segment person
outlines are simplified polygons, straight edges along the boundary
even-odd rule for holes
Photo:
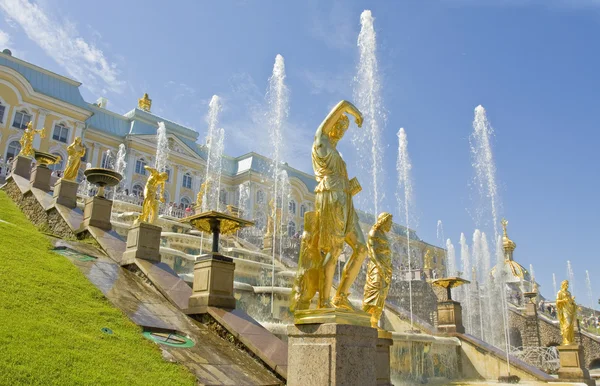
[[[192,215],[191,214],[191,209],[189,205],[186,205],[185,211],[185,215],[188,216]]]
[[[144,191],[144,200],[142,206],[142,212],[138,218],[138,222],[147,222],[153,225],[158,215],[158,207],[159,205],[156,199],[156,195],[159,188],[161,189],[160,194],[160,202],[164,203],[165,201],[164,197],[165,183],[168,177],[167,172],[160,172],[156,169],[146,165],[144,168],[150,175],[146,183]]]
[[[383,211],[378,217],[377,221],[369,232],[367,245],[369,258],[366,281],[364,288],[363,299],[363,310],[371,315],[370,319],[371,327],[378,328],[379,321],[385,304],[385,300],[389,291],[392,275],[392,267],[390,243],[387,237],[386,233],[390,231],[392,226],[392,214]]]
[[[76,137],[73,143],[68,146],[67,149],[68,156],[67,163],[63,176],[63,180],[73,181],[76,179],[80,168],[81,158],[85,155],[86,149],[83,145],[80,137]]]
[[[561,284],[561,288],[557,294],[556,305],[561,333],[563,340],[562,345],[570,345],[574,343],[574,329],[577,319],[577,306],[575,302],[575,297],[571,295],[568,290],[569,284],[568,280],[564,280]]]

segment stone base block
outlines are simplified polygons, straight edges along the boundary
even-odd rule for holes
[[[17,156],[13,161],[12,166],[11,173],[18,175],[27,179],[29,179],[31,174],[31,166],[33,159],[28,157],[22,156]]]
[[[438,329],[440,332],[453,333],[455,332],[460,333],[464,333],[465,329],[462,322],[462,308],[460,303],[453,300],[439,301],[437,305],[438,323]]]
[[[52,171],[48,167],[44,165],[37,165],[33,170],[30,177],[30,183],[31,187],[40,189],[47,192],[50,191],[50,183]]]
[[[69,208],[76,208],[77,204],[77,191],[79,184],[74,181],[65,180],[62,178],[57,181],[54,187],[53,197],[54,197],[56,203],[65,206]]]
[[[162,229],[162,227],[143,222],[139,222],[131,227],[128,233],[127,238],[126,250],[123,254],[121,262],[121,265],[126,265],[133,264],[136,258],[159,262],[161,261],[160,254],[160,240]]]
[[[112,208],[112,200],[109,200],[103,197],[94,196],[92,197],[86,198],[85,202],[83,227],[92,226],[105,230],[111,230],[111,225],[110,221]]]
[[[384,330],[378,330],[378,336],[376,350],[376,369],[377,381],[376,385],[381,386],[392,386],[390,371],[390,348],[393,344],[392,333]]]
[[[291,386],[303,386],[307,385],[316,386],[341,385],[377,385],[376,357],[378,337],[377,330],[370,327],[331,323],[322,324],[288,325],[288,371],[287,384]]]
[[[236,304],[234,296],[234,276],[235,264],[231,258],[222,255],[218,253],[210,253],[199,257],[194,266],[194,270],[193,293],[189,300],[188,310],[184,311],[188,314],[199,314],[206,313],[208,307],[216,307],[230,309],[234,309]]]
[[[571,345],[566,345],[556,346],[559,352],[560,366],[558,373],[558,376],[560,380],[585,383],[589,385],[595,385],[595,383],[590,377],[588,369],[585,368],[583,362],[583,346],[576,344]]]
[[[315,309],[297,310],[294,314],[294,322],[296,325],[305,324],[322,324],[326,323],[343,324],[348,324],[360,326],[370,327],[370,314],[359,310],[352,311],[348,310],[332,308],[323,308],[319,309]]]

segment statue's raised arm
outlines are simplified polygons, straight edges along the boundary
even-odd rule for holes
[[[334,107],[318,128],[315,137],[315,142],[323,135],[330,138],[334,137],[338,142],[343,135],[348,127],[349,120],[345,114],[351,114],[355,119],[355,123],[360,127],[362,126],[363,120],[362,114],[360,112],[350,101],[342,100]]]

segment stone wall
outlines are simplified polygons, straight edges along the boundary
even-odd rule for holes
[[[24,195],[12,178],[9,178],[3,189],[12,200],[16,203],[19,208],[36,227],[43,228],[47,225],[47,215],[45,210],[37,200],[31,191],[27,191]]]
[[[412,280],[412,308],[413,314],[424,320],[434,326],[437,316],[437,297],[432,287],[428,282],[419,280]],[[388,295],[387,301],[406,310],[410,310],[409,281],[398,281],[393,283]]]

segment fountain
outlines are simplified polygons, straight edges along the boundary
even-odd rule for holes
[[[574,282],[575,282],[574,273],[571,264],[570,260],[567,260],[567,277],[569,281],[570,285],[570,289],[572,293],[575,293]]]
[[[210,210],[219,210],[219,205],[220,185],[222,169],[222,159],[224,140],[224,130],[218,128],[219,120],[219,115],[222,109],[221,100],[217,95],[213,95],[209,104],[209,108],[207,120],[208,126],[206,141],[208,152],[207,151],[206,167],[205,182],[209,188],[204,191],[204,196],[202,200],[202,212]]]
[[[97,185],[99,188],[96,196],[85,198],[85,203],[83,221],[82,227],[93,226],[105,230],[111,230],[112,227],[110,222],[112,209],[112,201],[104,197],[105,187],[111,187],[117,185],[122,179],[121,175],[113,170],[105,168],[89,168],[84,171],[85,178],[89,183]]]
[[[457,274],[456,269],[456,261],[455,248],[450,239],[446,239],[447,261],[447,276],[453,276]]]
[[[552,274],[553,290],[553,294],[556,294],[558,292],[557,287],[556,277],[555,273]]]
[[[442,300],[438,301],[438,330],[449,333],[457,332],[464,333],[465,329],[462,322],[462,308],[460,303],[452,300],[451,289],[471,282],[468,281],[459,277],[447,277],[433,280],[430,284],[446,289],[446,300]]]
[[[126,148],[124,144],[120,144],[119,147],[117,154],[116,163],[115,161],[114,169],[115,171],[123,176],[123,178],[119,184],[116,190],[122,190],[121,188],[123,187],[125,179],[125,172],[126,166],[127,164],[125,160],[126,158]]]
[[[168,142],[167,138],[166,129],[164,122],[159,122],[156,137],[156,152],[155,169],[159,172],[163,173],[166,169],[169,150]],[[121,151],[121,146],[118,150]]]
[[[460,237],[461,255],[461,259],[462,271],[463,275],[467,276],[472,274],[470,257],[469,252],[469,248],[466,242],[466,236],[462,232]],[[470,294],[469,287],[463,287],[463,294],[462,298],[464,305],[466,317],[465,326],[466,330],[470,333],[472,332],[472,328],[471,319],[473,311],[471,308],[471,298]]]
[[[34,150],[34,157],[36,161],[36,165],[31,173],[30,182],[32,187],[40,189],[44,191],[49,191],[50,189],[51,170],[48,167],[48,165],[53,164],[60,162],[61,157],[48,153]]]
[[[590,277],[589,272],[590,271],[586,270],[586,286],[589,305],[590,310],[594,310],[593,294],[592,285]]]
[[[383,173],[383,161],[384,147],[381,142],[381,132],[384,126],[385,119],[383,103],[381,95],[381,84],[376,53],[376,34],[374,28],[374,19],[370,10],[364,10],[360,17],[361,28],[357,42],[360,57],[355,78],[354,96],[358,109],[363,113],[364,123],[362,130],[353,130],[352,142],[356,150],[358,168],[371,177],[371,181],[367,186],[367,190],[361,203],[365,210],[372,213],[376,218],[380,211],[379,206],[383,197],[382,191]]]

